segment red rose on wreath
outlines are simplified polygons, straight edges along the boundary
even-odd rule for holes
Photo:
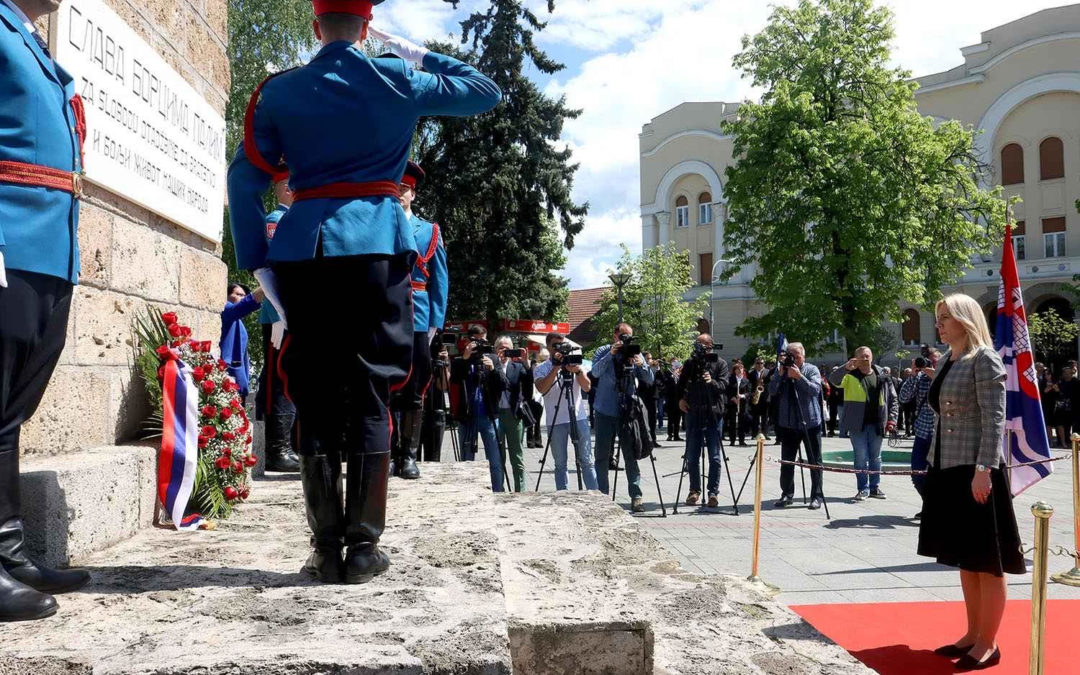
[[[253,455],[248,455],[244,460],[245,465],[249,467],[254,467],[257,463],[257,457]]]
[[[205,448],[208,444],[210,440],[204,437],[199,437],[198,442],[198,447],[201,449]]]
[[[200,435],[210,439],[216,437],[217,431],[212,425],[207,425],[202,427]]]
[[[169,347],[165,345],[160,345],[162,346],[157,347],[155,351],[157,355],[161,358],[167,358],[170,353]]]
[[[215,383],[211,380],[204,380],[201,385],[203,392],[207,394],[211,394],[215,391],[216,387]]]
[[[223,455],[218,458],[214,463],[216,467],[221,470],[226,470],[230,468],[231,463],[229,458]]]
[[[181,327],[176,323],[172,323],[168,325],[167,329],[170,335],[174,337],[179,337],[181,334]]]
[[[209,418],[212,418],[216,416],[218,411],[216,407],[208,404],[204,406],[201,410],[202,415]]]
[[[227,499],[231,501],[237,499],[239,492],[235,488],[231,486],[227,486],[224,491],[224,494]]]
[[[232,463],[233,472],[238,473],[243,473],[244,469],[243,465],[240,461],[236,461]]]
[[[209,354],[212,348],[212,343],[209,341],[203,341],[201,344],[201,352]]]
[[[244,487],[244,489],[240,491],[240,497],[243,501],[244,500],[248,499],[250,493],[248,489]]]
[[[228,420],[232,416],[233,412],[231,408],[223,408],[220,412],[220,417],[222,421]]]
[[[232,408],[238,411],[243,411],[241,402],[239,398],[233,398],[229,404]]]
[[[231,441],[235,440],[235,434],[231,432],[227,431],[222,433],[222,438],[227,441]]]
[[[231,457],[232,451],[230,448],[226,448],[222,451],[224,456],[232,458]],[[224,433],[223,436],[224,438]]]
[[[157,372],[157,377],[159,381],[163,381],[165,373],[165,369],[164,366],[160,366]]]
[[[180,326],[180,335],[185,338],[189,338],[192,334],[192,328],[185,326]]]
[[[196,383],[200,382],[204,379],[205,375],[204,371],[203,371],[202,367],[195,367],[192,372],[193,378]]]
[[[228,365],[224,360],[220,359],[218,359],[217,363],[219,370],[223,371],[227,370]]]
[[[177,317],[176,313],[168,312],[161,315],[162,320],[164,321],[167,326],[177,323]]]
[[[246,444],[251,445],[253,441],[251,435],[248,435],[245,440],[245,442]]]

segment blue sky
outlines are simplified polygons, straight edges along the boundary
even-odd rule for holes
[[[547,16],[545,0],[526,0],[538,15],[546,16],[549,26],[537,38],[549,55],[567,65],[565,70],[550,78],[531,71],[538,84],[552,95],[566,94],[570,106],[584,109],[581,117],[566,124],[562,141],[570,145],[580,166],[573,188],[576,200],[590,203],[590,213],[563,272],[573,289],[602,285],[624,242],[634,252],[641,249],[638,174],[638,132],[652,118],[684,101],[739,101],[754,95],[730,61],[740,47],[740,36],[760,30],[775,4],[794,4],[793,0],[770,2],[758,0],[556,0],[555,12]],[[1046,8],[1068,3],[1006,0],[886,0],[896,16],[895,63],[920,76],[961,65],[960,48],[979,42],[981,32]],[[392,0],[376,8],[375,26],[418,42],[457,34],[460,21],[472,10],[488,5],[485,0],[462,0],[457,11],[441,0]]]

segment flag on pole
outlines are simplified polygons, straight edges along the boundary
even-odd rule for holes
[[[1011,465],[1023,464],[1051,457],[1041,406],[1040,396],[1029,337],[1027,321],[1012,243],[1011,228],[1007,228],[1002,257],[996,325],[995,347],[1002,359],[1007,372],[1004,446],[1006,462]],[[1010,468],[1011,493],[1016,496],[1052,472],[1052,464],[1047,463]]]
[[[784,334],[780,333],[778,337],[777,346],[777,355],[781,356],[785,353],[788,346],[788,342]]]

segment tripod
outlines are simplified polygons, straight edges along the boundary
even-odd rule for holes
[[[801,406],[801,402],[797,388],[793,380],[787,377],[782,386],[788,387],[794,397],[796,410],[798,414],[804,441],[809,451],[811,444],[808,427]],[[827,501],[823,492],[823,474],[820,489],[822,502],[827,520],[831,520]],[[739,493],[740,497],[750,474],[753,470],[757,457],[756,452],[751,462]],[[805,473],[800,465],[800,474],[802,485],[804,504],[807,500],[805,486]],[[803,462],[801,442],[797,452],[797,458],[799,462]],[[817,466],[822,467],[819,459]],[[817,471],[824,471],[821,467]]]
[[[432,379],[432,387],[428,394],[431,398],[430,411],[425,410],[433,414],[440,409],[435,406],[434,396],[438,396],[441,400],[441,410],[444,415],[444,430],[449,431],[454,455],[455,461],[462,461],[461,451],[459,441],[458,425],[452,414],[449,399],[449,377],[448,366],[446,362],[434,361],[434,375]],[[425,396],[425,409],[429,405]],[[434,386],[437,381],[439,386]]]
[[[552,439],[552,430],[557,420],[563,401],[567,402],[570,441],[574,447],[575,470],[577,475],[578,490],[581,490],[583,486],[578,451],[580,439],[576,416],[576,407],[573,394],[573,372],[562,369],[556,381],[559,388],[559,394],[549,428],[541,461],[535,490],[539,491],[540,484]]]

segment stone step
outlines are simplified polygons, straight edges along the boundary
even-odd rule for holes
[[[870,672],[787,610],[737,579],[690,575],[625,512],[598,493],[492,495],[484,463],[424,464],[420,481],[391,480],[388,529],[382,543],[394,562],[389,572],[367,586],[321,585],[298,574],[309,549],[300,488],[295,476],[273,476],[257,482],[251,500],[216,531],[187,533],[152,528],[110,549],[76,560],[91,568],[95,582],[84,591],[60,597],[60,614],[42,622],[11,625],[0,632],[0,675],[80,674],[197,675],[314,675],[318,673],[518,674],[526,675],[700,673],[861,675]]]

